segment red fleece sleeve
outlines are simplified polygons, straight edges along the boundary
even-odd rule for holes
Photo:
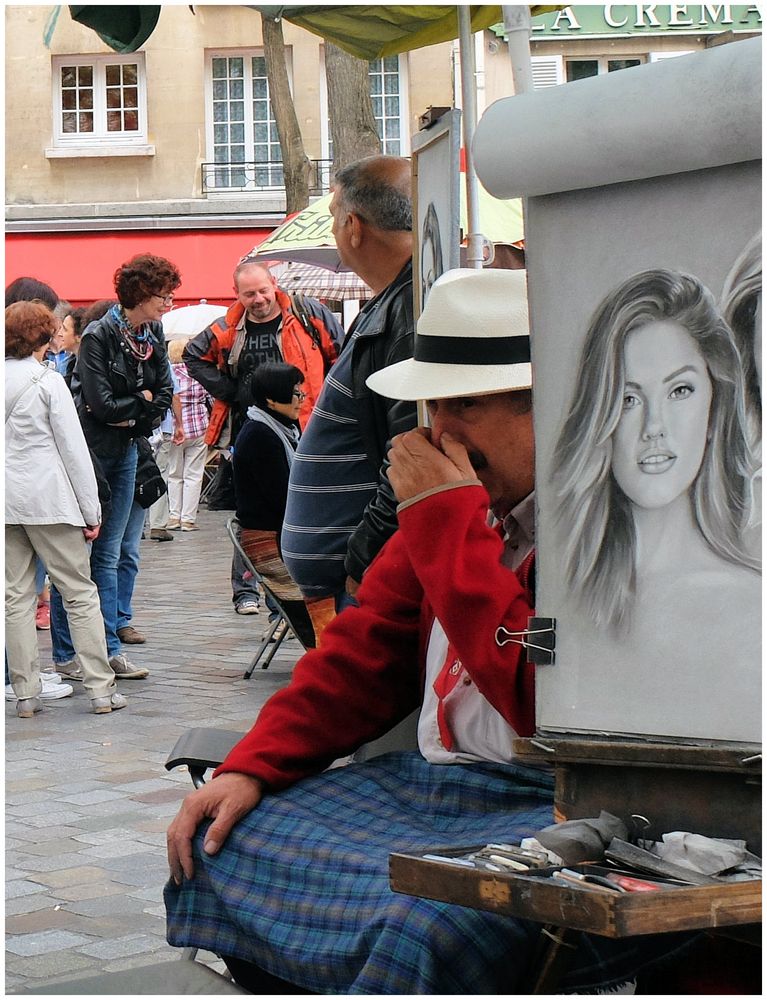
[[[404,540],[411,563],[433,610],[469,674],[480,691],[520,735],[532,735],[535,729],[534,667],[526,663],[525,650],[514,642],[499,647],[495,640],[496,629],[501,625],[510,631],[526,630],[529,616],[534,613],[528,596],[516,574],[501,564],[502,542],[497,533],[487,526],[488,496],[483,486],[461,486],[433,494],[399,511],[399,534]]]
[[[412,711],[421,701],[421,674],[419,662],[419,620],[424,594],[409,562],[402,539],[395,535],[368,571],[357,594],[360,606],[347,608],[323,631],[321,648],[307,653],[296,664],[290,684],[267,701],[251,731],[236,745],[213,776],[229,771],[257,776],[273,791],[326,768],[332,761],[357,749],[362,744],[383,734]]]

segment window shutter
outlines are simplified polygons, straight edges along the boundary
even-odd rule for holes
[[[564,59],[560,56],[531,56],[531,65],[534,89],[536,90],[554,86],[564,83]]]

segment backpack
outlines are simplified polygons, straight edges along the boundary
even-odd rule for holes
[[[303,328],[311,338],[315,347],[320,350],[323,360],[324,376],[328,373],[335,359],[327,358],[319,331],[311,321],[311,309],[307,302],[306,297],[302,292],[290,292],[289,296],[293,313]]]

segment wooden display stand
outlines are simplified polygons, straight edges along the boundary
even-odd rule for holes
[[[515,752],[525,761],[552,764],[555,775],[555,813],[559,821],[598,816],[603,809],[622,818],[630,830],[633,816],[638,814],[650,821],[642,835],[653,840],[672,830],[692,831],[707,836],[746,840],[748,849],[761,856],[761,755],[757,748],[738,746],[701,746],[542,735],[535,739],[515,741]],[[697,886],[669,886],[653,892],[616,894],[601,893],[575,885],[568,887],[551,882],[548,869],[519,873],[495,873],[422,858],[418,855],[394,854],[390,856],[390,881],[393,890],[540,922],[545,927],[530,994],[553,993],[568,963],[568,939],[582,931],[613,938],[701,929],[742,929],[745,939],[760,940],[749,926],[761,922],[762,881],[756,880]],[[448,857],[463,855],[472,849],[444,849],[436,845],[430,853]]]

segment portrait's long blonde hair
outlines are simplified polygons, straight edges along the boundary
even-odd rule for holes
[[[624,386],[624,344],[629,333],[655,321],[674,321],[688,331],[702,353],[713,386],[706,447],[700,469],[690,490],[696,522],[708,545],[723,559],[758,570],[761,563],[746,551],[742,534],[751,513],[753,461],[746,430],[743,378],[739,354],[731,331],[717,309],[713,296],[695,277],[666,269],[652,269],[633,275],[608,294],[593,315],[582,352],[574,395],[555,449],[551,478],[557,502],[557,518],[568,586],[594,624],[620,632],[629,625],[636,586],[636,535],[632,505],[617,484],[612,473],[612,437],[621,415]]]

